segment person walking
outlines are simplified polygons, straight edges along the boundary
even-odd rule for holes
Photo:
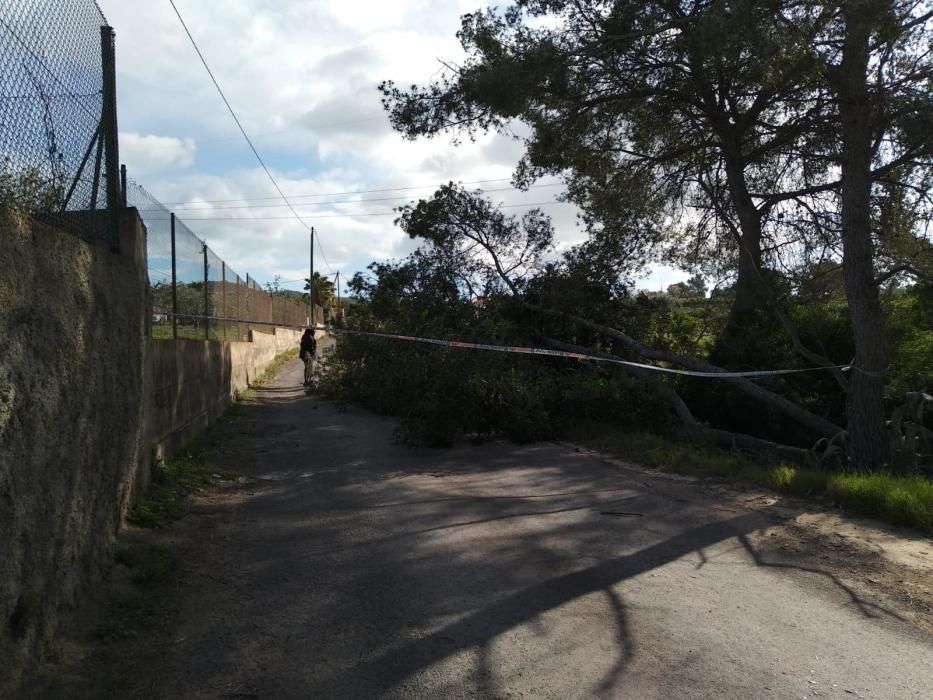
[[[307,328],[301,338],[299,358],[304,362],[305,369],[304,374],[304,387],[310,387],[312,383],[312,373],[313,363],[316,353],[316,342],[313,328]]]

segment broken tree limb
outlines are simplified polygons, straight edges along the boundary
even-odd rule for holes
[[[649,348],[617,329],[571,314],[567,314],[531,303],[519,298],[523,306],[535,312],[568,320],[620,342],[628,349],[641,357],[673,364],[696,371],[720,373],[726,373],[727,370],[699,359],[684,357],[671,352]],[[821,437],[831,437],[843,431],[841,427],[826,419],[809,412],[782,396],[766,389],[744,378],[730,377],[723,377],[722,381],[728,382],[747,395],[778,410],[796,422]]]
[[[622,365],[622,369],[631,376],[651,382],[668,401],[687,433],[707,437],[721,447],[743,449],[800,463],[808,464],[813,461],[809,451],[802,448],[784,445],[753,436],[712,427],[700,423],[675,389],[650,372],[639,368]],[[611,354],[549,338],[545,344],[558,349],[595,355],[611,359],[623,359]]]

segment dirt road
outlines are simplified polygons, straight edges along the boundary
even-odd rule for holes
[[[218,463],[218,470],[249,476],[247,484],[231,485],[199,503],[190,515],[160,536],[170,540],[182,563],[177,582],[152,593],[169,612],[156,632],[115,646],[105,667],[120,697],[167,698],[859,698],[933,698],[933,638],[844,583],[831,571],[796,558],[793,550],[769,547],[769,530],[784,518],[778,508],[745,509],[697,486],[610,465],[599,457],[564,446],[493,444],[438,451],[391,445],[392,422],[352,409],[345,411],[302,394],[300,365],[295,362],[244,412]]]

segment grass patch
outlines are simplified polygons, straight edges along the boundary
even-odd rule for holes
[[[828,480],[827,491],[834,500],[842,506],[864,515],[879,518],[898,526],[912,527],[928,532],[933,532],[933,482],[920,476],[904,477],[881,473],[831,474]]]
[[[188,495],[202,492],[211,482],[211,466],[208,459],[208,447],[217,430],[227,426],[236,419],[242,410],[241,404],[233,403],[228,408],[223,417],[190,446],[186,454],[169,462],[160,464],[154,468],[152,483],[141,502],[132,508],[126,517],[128,521],[140,527],[153,528],[163,527],[177,520],[185,513]],[[253,383],[253,388],[260,387],[271,381],[285,364],[297,357],[299,350],[295,348],[279,355]]]
[[[263,372],[263,373],[252,382],[247,390],[242,392],[237,392],[236,400],[240,401],[253,398],[255,389],[262,388],[272,381],[287,363],[298,357],[300,351],[299,348],[294,348],[278,355]]]
[[[645,432],[631,432],[611,434],[595,441],[598,447],[636,460],[645,465],[664,471],[703,478],[718,478],[733,477],[743,474],[753,477],[761,469],[759,465],[739,455],[733,454],[696,440],[683,437],[673,438]]]
[[[786,464],[767,465],[686,436],[663,436],[651,433],[634,432],[605,434],[590,441],[597,448],[626,457],[650,467],[663,471],[719,480],[749,482],[778,492],[800,497],[828,497],[834,503],[854,513],[883,520],[891,524],[933,533],[933,481],[920,476],[900,476],[884,473],[860,473],[838,474]]]
[[[830,473],[783,464],[768,469],[764,469],[759,476],[758,483],[774,490],[797,496],[807,497],[821,494],[827,491],[827,485]]]
[[[130,545],[122,544],[117,546],[114,552],[114,561],[131,569],[131,578],[134,583],[146,585],[156,584],[167,580],[176,568],[176,560],[167,548],[156,545]]]
[[[128,521],[140,527],[153,528],[164,527],[182,516],[185,510],[188,496],[193,493],[201,492],[210,482],[210,466],[203,451],[191,453],[169,462],[157,465],[153,473],[153,481],[141,502],[132,508],[127,517]]]
[[[253,386],[260,387],[267,385],[281,370],[287,363],[298,357],[299,353],[299,348],[293,348],[277,356],[257,379],[253,382]]]

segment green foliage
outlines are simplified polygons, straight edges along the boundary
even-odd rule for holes
[[[394,341],[366,338],[341,338],[336,353],[324,364],[323,389],[332,396],[357,402],[379,412],[401,418],[398,436],[401,441],[438,447],[447,446],[464,436],[483,437],[502,435],[518,441],[536,440],[546,436],[553,425],[556,385],[554,373],[525,357],[512,364],[510,358],[481,356],[477,353],[465,350],[400,346]]]
[[[152,528],[164,527],[182,516],[186,508],[188,495],[202,491],[210,482],[210,467],[203,452],[190,452],[185,455],[169,462],[157,464],[153,471],[152,483],[140,503],[133,507],[127,516],[128,521],[141,527]]]
[[[333,356],[322,366],[321,387],[331,395],[400,418],[399,440],[442,447],[466,436],[477,438],[503,436],[520,442],[551,436],[557,428],[584,415],[603,415],[623,426],[656,425],[667,419],[667,410],[652,389],[625,376],[620,369],[573,361],[408,344],[392,340],[343,335]],[[535,344],[541,338],[528,327],[526,319],[510,298],[491,293],[478,304],[471,301],[443,260],[422,252],[399,264],[373,264],[370,276],[358,276],[350,284],[359,297],[348,327],[499,344]]]
[[[5,156],[0,163],[0,206],[20,211],[34,217],[59,213],[64,202],[64,189],[62,183],[54,177],[49,177],[37,168],[31,166],[20,169],[15,169],[9,156]]]
[[[889,342],[892,349],[892,361],[889,382],[901,391],[921,391],[933,395],[933,327],[933,284],[917,284],[905,289],[897,289],[885,297],[883,301],[888,321]]]
[[[826,489],[828,481],[830,477],[826,472],[786,465],[780,465],[763,471],[756,480],[763,485],[776,491],[787,493],[797,496],[809,497],[823,493]]]
[[[177,326],[177,339],[221,341],[233,341],[238,340],[237,333],[237,324],[226,324],[226,336],[224,332],[224,324],[212,324],[206,337],[204,328],[180,322]],[[175,339],[170,321],[159,323],[154,323],[151,327],[151,338],[158,340],[171,340]],[[244,329],[246,324],[243,324]]]
[[[661,305],[650,316],[670,337],[648,327],[633,336],[651,347],[690,356],[706,353],[713,364],[731,369],[788,368],[824,363],[815,353],[842,365],[857,356],[871,374],[888,371],[879,315],[873,311],[879,284],[907,271],[917,280],[929,275],[932,248],[924,227],[931,219],[930,167],[933,100],[930,96],[929,20],[924,4],[908,0],[860,3],[738,2],[679,3],[583,0],[521,0],[505,10],[494,8],[463,15],[458,36],[466,56],[429,85],[400,89],[388,80],[379,86],[393,127],[410,139],[452,132],[472,137],[491,130],[510,133],[515,122],[525,125],[525,151],[514,177],[523,186],[545,175],[560,176],[567,185],[566,198],[579,206],[588,239],[564,257],[570,279],[605,288],[581,317],[631,332],[605,302],[619,297],[617,286],[663,256],[684,267],[736,282],[727,295],[716,298],[733,306],[718,334]],[[799,404],[821,423],[849,418],[853,436],[880,434],[881,392],[845,391],[826,375],[770,381],[767,389]],[[764,423],[770,436],[799,444],[814,437],[725,388],[717,393],[693,392],[702,419],[751,433]],[[791,281],[800,304],[830,304],[843,293],[853,297],[849,314],[858,328],[840,342],[835,314],[802,341],[782,321],[794,316]],[[488,229],[474,227],[477,217],[498,224],[504,217],[482,216],[482,202],[470,212],[438,197],[415,208],[429,224],[401,217],[407,232],[440,244],[451,227],[437,227],[441,208],[486,238]],[[908,331],[892,368],[903,389],[921,390],[930,329]],[[572,286],[550,278],[540,291],[535,278],[506,284],[513,293],[545,293]],[[850,439],[851,456],[881,467],[887,451]],[[700,295],[688,285],[672,285],[666,302]],[[857,197],[840,197],[842,179],[853,182],[865,179]],[[872,111],[875,134],[851,116]],[[848,257],[849,280],[844,279],[839,252]],[[837,355],[856,336],[860,347]],[[850,253],[871,248],[870,259]],[[570,289],[567,306],[580,300]]]
[[[334,282],[327,278],[322,276],[319,272],[314,272],[313,276],[314,286],[314,304],[321,306],[334,306],[336,297],[336,288]],[[311,283],[310,278],[304,278],[304,289],[308,292],[311,288]],[[278,277],[275,284],[278,285]],[[278,291],[277,285],[275,291]],[[269,289],[269,284],[266,288]]]

